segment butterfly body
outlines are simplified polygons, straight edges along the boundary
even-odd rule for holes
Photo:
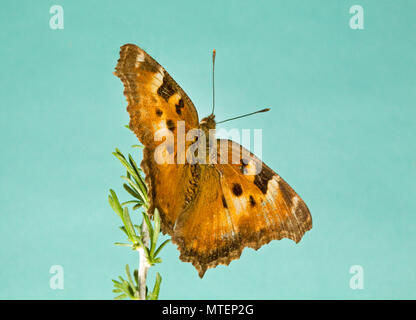
[[[206,136],[208,136],[209,130],[215,130],[216,126],[215,117],[215,115],[210,115],[210,116],[203,118],[200,123],[200,127],[204,132]]]
[[[253,154],[234,141],[215,138],[216,121],[213,114],[198,121],[198,114],[192,102],[186,94],[164,69],[143,50],[131,43],[121,47],[120,56],[115,73],[123,82],[128,105],[127,109],[130,115],[130,127],[145,146],[141,165],[146,175],[150,204],[149,211],[151,215],[156,207],[160,213],[162,232],[171,235],[173,242],[179,247],[181,260],[193,263],[202,278],[207,269],[222,264],[228,265],[233,259],[238,259],[246,246],[257,249],[274,239],[290,238],[296,242],[300,241],[304,233],[312,227],[311,215],[305,203],[283,179]],[[157,138],[160,131],[170,133],[175,139],[170,145],[161,139]],[[162,163],[157,160],[157,153],[169,156],[173,163]],[[178,139],[185,135],[187,139]],[[196,134],[190,136],[194,129]]]

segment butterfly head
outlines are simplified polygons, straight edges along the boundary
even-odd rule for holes
[[[207,133],[212,129],[215,129],[216,127],[215,115],[213,114],[212,114],[207,117],[203,118],[200,122],[200,126],[203,131]]]

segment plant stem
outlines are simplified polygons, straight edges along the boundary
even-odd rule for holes
[[[150,267],[150,265],[147,260],[145,252],[145,249],[140,247],[141,248],[138,248],[140,260],[139,263],[139,269],[138,273],[139,281],[139,296],[140,300],[146,300],[146,281],[148,270]],[[142,241],[144,245],[144,246],[148,247],[150,240],[149,231],[146,223],[143,222],[142,225],[141,229],[142,233]]]

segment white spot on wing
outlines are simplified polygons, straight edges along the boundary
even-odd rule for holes
[[[164,71],[162,67],[159,67],[159,71],[156,73],[154,75],[150,84],[151,91],[155,93],[156,93],[163,83],[164,73]]]
[[[138,68],[141,63],[144,62],[145,58],[144,54],[143,52],[139,52],[139,53],[136,58],[135,67]]]
[[[275,216],[278,220],[278,224],[283,224],[283,222],[279,213],[279,207],[276,202],[276,200],[275,200],[278,195],[279,189],[279,185],[280,177],[276,175],[273,178],[268,181],[268,186],[266,196],[266,203],[275,210],[276,210],[277,214]]]
[[[233,204],[235,208],[236,212],[236,213],[240,213],[245,212],[245,204],[242,200],[242,198],[239,198],[233,197]]]
[[[256,175],[258,173],[257,170],[256,164],[254,160],[250,160],[244,167],[244,174],[247,175]]]
[[[266,196],[268,197],[271,196],[271,198],[277,197],[279,189],[279,179],[277,175],[276,174],[273,178],[268,181],[267,192]]]
[[[296,215],[296,210],[298,205],[299,199],[299,198],[296,194],[292,199],[292,203],[291,212],[292,214],[295,218],[299,225],[299,222]]]

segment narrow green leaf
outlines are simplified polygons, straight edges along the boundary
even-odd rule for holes
[[[140,286],[138,274],[138,269],[135,269],[133,273],[133,274],[136,284],[137,289],[138,291]]]
[[[170,240],[171,239],[168,239],[164,241],[155,252],[153,256],[156,257],[157,257],[157,256],[161,250]]]
[[[123,218],[126,229],[130,239],[134,242],[135,238],[137,237],[130,218],[129,212],[127,207],[125,207],[123,211]]]
[[[129,205],[134,203],[135,204],[141,204],[140,201],[136,200],[132,200],[124,202],[120,205],[124,206]]]
[[[132,188],[127,184],[125,183],[124,182],[123,186],[126,191],[135,198],[136,198],[140,201],[142,201],[142,198],[139,193],[138,193]]]
[[[124,156],[118,148],[115,148],[115,153],[119,154],[120,155],[124,158]]]
[[[122,208],[119,201],[117,196],[115,192],[111,189],[110,188],[111,198],[109,195],[109,200],[110,204],[115,212],[121,217],[122,217]]]
[[[152,264],[152,259],[150,253],[150,251],[147,247],[143,246],[146,258],[149,263]]]
[[[162,259],[160,258],[154,258],[152,262],[152,264],[155,264],[163,262],[162,261]]]
[[[130,164],[134,170],[138,177],[140,174],[138,170],[138,167],[135,161],[129,152],[128,157],[128,159]]]
[[[151,300],[157,300],[159,295],[160,290],[160,286],[162,279],[159,273],[157,273],[156,276],[155,284],[153,290],[151,294]]]
[[[141,208],[143,205],[143,203],[139,203],[137,204],[134,206],[133,206],[132,210],[136,210]]]
[[[123,243],[115,242],[114,245],[127,247],[131,247],[132,245],[127,243]]]
[[[157,209],[155,209],[154,214],[154,229],[152,234],[151,235],[151,254],[153,257],[155,250],[158,239],[160,230],[160,217],[159,213]]]
[[[119,282],[115,283],[114,282],[114,287],[118,289],[120,289],[124,291],[124,288],[122,283],[117,283]]]
[[[135,179],[143,194],[146,195],[147,195],[147,187],[140,173],[140,172],[139,168],[131,155],[132,154],[128,154],[129,161],[138,178],[138,180]]]
[[[123,285],[123,290],[132,300],[134,297],[134,292],[133,292],[131,287],[130,286],[128,281],[124,280]]]
[[[108,199],[108,201],[111,207],[114,211],[116,211],[115,207],[114,202],[111,196],[109,194]]]
[[[130,164],[126,159],[122,153],[117,149],[116,148],[116,152],[113,152],[113,155],[119,159],[119,160],[131,175],[138,180],[139,180],[139,178],[136,174],[136,173]]]
[[[133,292],[137,291],[135,290],[135,286],[132,279],[130,272],[129,266],[127,263],[125,268],[126,272],[126,273],[128,280],[129,283],[131,288],[132,288]]]
[[[140,201],[145,202],[148,200],[138,185],[136,184],[130,179],[124,176],[121,176],[122,179],[128,182],[130,187],[134,189],[139,195],[141,197],[137,197]]]

